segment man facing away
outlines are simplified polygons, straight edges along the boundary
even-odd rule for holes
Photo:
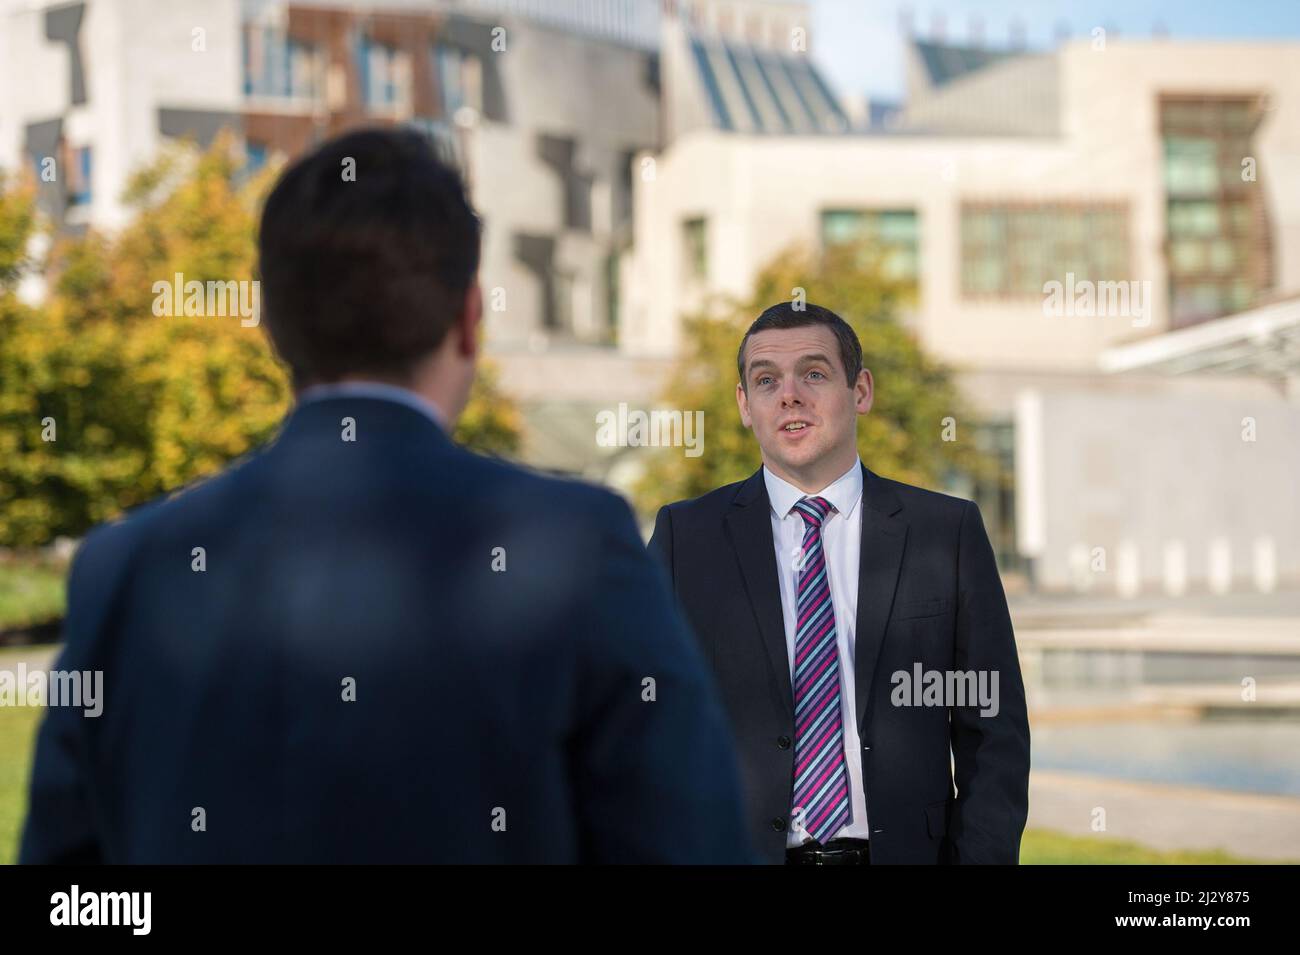
[[[536,476],[456,447],[448,432],[466,403],[480,346],[479,225],[458,178],[416,133],[366,131],[329,142],[286,172],[267,201],[259,237],[268,329],[294,380],[298,402],[273,444],[220,475],[89,534],[71,572],[62,670],[102,670],[105,702],[98,719],[71,708],[51,708],[38,736],[22,862],[732,862],[749,860],[733,747],[710,676],[620,498],[597,488]]]
[[[874,383],[853,328],[828,309],[784,303],[766,309],[739,343],[737,399],[741,419],[760,445],[763,466],[745,481],[660,509],[651,543],[716,674],[739,744],[750,831],[761,857],[772,863],[812,864],[1016,862],[1027,811],[1029,733],[1023,687],[1005,596],[980,514],[974,503],[886,479],[863,467],[856,450],[856,419],[871,409]]]

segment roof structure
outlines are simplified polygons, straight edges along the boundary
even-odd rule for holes
[[[1136,342],[1107,349],[1099,358],[1101,370],[1109,373],[1140,372],[1174,375],[1197,373],[1289,377],[1300,376],[1300,300],[1298,296],[1262,306],[1234,315],[1169,332]]]
[[[846,112],[825,80],[806,55],[774,51],[720,37],[703,37],[696,35],[689,38],[692,61],[706,94],[713,125],[722,130],[766,134],[840,133],[849,130],[849,121]]]
[[[1016,51],[991,50],[980,47],[950,45],[915,39],[913,43],[920,61],[926,70],[927,77],[933,87],[941,87],[957,79],[990,65],[1018,55]]]

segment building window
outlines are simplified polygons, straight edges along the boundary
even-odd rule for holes
[[[318,60],[316,52],[313,47],[295,40],[288,40],[286,44],[287,67],[285,71],[285,97],[297,99],[315,100],[319,92],[317,81],[318,71],[317,66]]]
[[[243,90],[245,96],[252,96],[263,81],[264,72],[263,61],[263,48],[258,27],[253,24],[243,24],[241,31],[241,39]]]
[[[950,482],[959,485],[953,490],[960,496],[974,499],[979,506],[999,567],[1003,572],[1024,573],[1028,571],[1028,561],[1017,551],[1015,515],[1015,440],[1014,423],[1009,420],[985,420],[972,423],[974,444],[993,465],[989,471],[976,475],[962,475],[958,481]]]
[[[1129,279],[1130,266],[1127,206],[1120,204],[1096,203],[1036,203],[1010,204],[967,202],[961,206],[961,286],[963,297],[1042,297],[1047,282],[1064,280],[1072,272],[1076,281],[1120,281]]]
[[[1251,139],[1261,117],[1261,105],[1255,98],[1167,98],[1161,101],[1161,129],[1163,141],[1166,200],[1166,243],[1171,327],[1184,326],[1246,309],[1259,300],[1272,285],[1271,238],[1259,182],[1243,177],[1242,158],[1256,155]]]
[[[619,165],[613,204],[613,229],[620,229],[626,224],[630,227],[633,221],[635,189],[633,176],[637,155],[636,151],[625,151],[619,155]]]
[[[464,77],[464,54],[458,49],[438,44],[434,51],[443,115],[452,118],[458,110],[467,104]]]
[[[92,201],[92,147],[86,146],[71,149],[69,153],[67,190],[68,206],[78,206],[89,205]]]
[[[553,275],[554,301],[554,309],[553,322],[555,328],[571,333],[574,329],[576,310],[576,291],[577,285],[574,274],[567,272],[556,270]]]
[[[684,258],[684,270],[687,281],[693,284],[702,284],[708,281],[708,269],[707,220],[703,218],[693,218],[684,221],[682,226]]]
[[[270,147],[265,143],[247,139],[245,143],[245,163],[244,174],[249,175],[257,174],[266,164],[270,154]]]
[[[309,44],[289,38],[281,28],[263,24],[248,23],[243,26],[241,34],[242,39],[244,90],[245,96],[284,98],[311,101],[316,99],[320,92],[319,74],[321,62],[316,48]]]
[[[605,260],[606,321],[606,326],[609,332],[611,340],[617,340],[618,330],[620,319],[620,284],[621,256],[619,252],[615,251],[609,254]]]
[[[384,111],[396,111],[406,99],[404,60],[395,47],[375,41],[362,32],[358,37],[356,48],[356,63],[360,84],[361,101],[366,108]]]
[[[917,214],[911,210],[825,210],[821,217],[821,239],[824,250],[837,246],[863,244],[865,256],[877,257],[882,275],[891,280],[915,284],[919,279],[919,235]]]
[[[481,64],[477,57],[458,48],[438,43],[433,50],[433,57],[436,68],[438,90],[443,116],[453,120],[458,110],[468,107],[478,112],[482,112],[481,89]]]
[[[577,163],[579,143],[571,137],[560,137],[543,134],[537,137],[537,149],[539,158],[555,172],[563,187],[563,220],[565,228],[587,232],[591,231],[591,196],[593,184],[593,176],[579,170]]]

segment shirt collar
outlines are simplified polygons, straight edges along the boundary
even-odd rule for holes
[[[296,403],[300,406],[317,401],[342,397],[379,399],[403,404],[426,416],[446,432],[450,431],[443,411],[432,402],[411,390],[387,383],[372,381],[349,381],[310,386],[298,394]]]
[[[838,513],[845,518],[849,517],[861,498],[863,487],[862,467],[860,458],[856,458],[853,466],[827,487],[815,493],[808,494],[774,474],[764,465],[763,474],[771,507],[778,519],[784,519],[798,501],[806,497],[822,497],[829,501]]]

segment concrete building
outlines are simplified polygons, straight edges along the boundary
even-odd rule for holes
[[[1300,586],[1300,497],[1295,493],[1300,466],[1300,295],[1232,315],[1106,349],[1098,365],[1106,377],[1104,388],[1083,389],[1066,383],[1023,388],[1016,399],[1018,553],[1033,560],[1037,583],[1043,588],[1114,592],[1126,596],[1160,591],[1177,596],[1187,592],[1269,591]]]
[[[60,227],[80,228],[91,224],[112,229],[122,224],[127,214],[120,196],[130,174],[154,157],[165,138],[230,123],[240,110],[240,21],[238,0],[178,0],[161,8],[148,0],[112,0],[70,4],[5,0],[0,5],[0,168],[30,168],[39,176],[41,209]]]
[[[815,247],[858,233],[893,245],[918,284],[919,303],[911,322],[927,350],[963,369],[1095,371],[1099,354],[1109,346],[1244,309],[1273,297],[1300,291],[1300,74],[1297,44],[1190,44],[1125,40],[1098,52],[1086,40],[1067,43],[1056,53],[992,61],[1001,87],[975,72],[929,91],[890,135],[757,134],[716,125],[686,134],[655,158],[656,176],[637,180],[636,288],[645,291],[626,316],[627,335],[638,351],[676,353],[681,315],[693,304],[692,287],[744,296],[757,270],[793,241]],[[1132,314],[1045,314],[1043,284],[1076,280],[1149,283],[1150,297],[1128,302]],[[703,275],[688,278],[686,246],[704,233]],[[989,118],[985,132],[974,131],[976,98]],[[1055,82],[1037,82],[1048,71]]]

